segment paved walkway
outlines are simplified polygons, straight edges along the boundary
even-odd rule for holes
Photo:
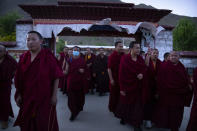
[[[119,120],[117,119],[109,112],[107,107],[108,103],[109,96],[108,95],[106,96],[100,97],[97,95],[87,95],[86,98],[86,103],[84,109],[84,111],[80,113],[76,120],[74,122],[70,122],[69,120],[70,114],[69,110],[67,106],[67,99],[66,95],[62,95],[59,91],[58,96],[58,103],[57,107],[58,119],[60,131],[132,131],[132,127],[125,125],[124,126],[119,124]],[[4,131],[19,131],[19,127],[12,127],[13,124],[18,112],[18,108],[16,105],[13,96],[15,91],[13,88],[12,93],[12,104],[15,116],[15,118],[14,119],[10,119],[10,127]],[[188,122],[190,110],[190,108],[185,108],[184,121],[183,119],[182,125],[180,131],[185,131]],[[170,131],[168,130],[154,128],[150,130],[145,130],[145,129],[142,131]]]

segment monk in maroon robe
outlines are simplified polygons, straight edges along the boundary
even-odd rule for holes
[[[155,109],[155,106],[157,102],[157,85],[156,87],[157,83],[157,76],[158,72],[161,62],[158,58],[159,54],[159,51],[156,49],[152,49],[152,51],[146,55],[146,64],[148,67],[148,74],[147,72],[149,83],[149,94],[150,96],[145,105],[144,112],[144,120],[146,120],[145,125],[146,128],[152,128],[152,124],[151,122],[153,113]]]
[[[69,49],[68,54],[67,63],[72,61],[73,54],[73,50],[71,49]]]
[[[61,91],[62,91],[64,95],[65,94],[67,93],[67,79],[68,73],[68,69],[67,65],[68,67],[68,62],[70,57],[68,56],[69,57],[65,57],[61,68],[62,68],[64,76],[65,77],[60,78],[59,84],[59,88],[61,88],[60,92]]]
[[[6,50],[4,46],[0,45],[0,106],[1,104],[0,111],[0,115],[1,127],[2,129],[6,129],[8,126],[8,120],[9,116],[14,117],[10,100],[11,93],[11,89],[12,79],[16,70],[17,66],[17,62],[7,53],[6,54]]]
[[[86,50],[87,52],[85,56],[86,65],[87,67],[86,66],[87,81],[86,80],[87,84],[87,87],[86,87],[89,91],[90,89],[91,94],[94,94],[94,86],[95,80],[93,76],[93,64],[95,60],[96,56],[91,52],[90,48],[87,48]]]
[[[83,110],[83,107],[85,103],[85,86],[84,88],[85,80],[85,73],[86,65],[85,61],[80,55],[79,49],[78,47],[74,47],[73,50],[73,54],[72,61],[69,62],[68,71],[67,85],[68,101],[68,106],[71,112],[70,122],[71,121],[75,120],[75,119],[79,113],[79,112]]]
[[[157,84],[157,89],[159,99],[158,100],[156,109],[155,113],[153,117],[153,121],[156,125],[157,127],[171,129],[171,131],[178,131],[182,121],[183,117],[184,110],[184,106],[189,105],[188,103],[191,103],[191,98],[189,101],[188,97],[191,91],[191,85],[189,85],[189,78],[185,68],[179,60],[179,55],[177,52],[173,51],[170,54],[170,61],[168,61],[164,64],[161,65],[158,74],[157,79],[158,77]]]
[[[168,52],[167,51],[164,55],[164,61],[162,62],[168,62],[166,61],[170,60],[170,53]]]
[[[108,61],[108,72],[110,80],[109,85],[110,92],[109,103],[108,107],[110,112],[111,112],[115,113],[119,99],[120,94],[119,77],[119,66],[121,58],[122,57],[124,53],[122,52],[123,48],[123,46],[122,42],[118,41],[115,44],[115,49],[111,55],[109,56]]]
[[[58,60],[61,66],[63,65],[63,62],[65,57],[68,57],[68,47],[64,47],[63,50],[63,52],[60,52],[59,55]]]
[[[191,110],[190,119],[187,127],[187,131],[197,131],[197,67],[194,72],[193,77],[194,90],[194,94],[193,105]]]
[[[147,95],[147,74],[146,76],[147,68],[144,60],[140,55],[140,44],[136,42],[132,42],[130,45],[131,50],[129,54],[123,56],[121,59],[119,71],[119,75],[120,93],[120,102],[118,105],[117,109],[116,116],[122,119],[124,119],[125,122],[134,126],[134,131],[141,131],[140,125],[142,124],[143,118],[143,106],[145,102]]]
[[[73,52],[71,48],[69,51],[68,49],[68,57],[67,57],[64,59],[62,67],[64,76],[64,78],[63,76],[64,80],[63,83],[64,81],[63,85],[65,86],[63,92],[63,94],[67,93],[67,84],[68,72],[68,68],[69,64],[68,63],[72,62],[72,54]]]
[[[63,52],[60,52],[58,59],[60,67],[64,70],[65,70],[66,66],[65,62],[67,61],[68,57],[68,47],[64,47]],[[67,87],[66,80],[67,82],[66,77],[66,73],[65,76],[61,78],[60,77],[59,84],[59,88],[61,88],[61,90],[63,93],[64,95],[66,92],[66,85]]]
[[[106,56],[103,48],[100,48],[99,51],[99,55],[97,55],[97,56],[94,63],[93,68],[94,76],[96,76],[95,79],[96,77],[96,82],[98,86],[97,87],[97,91],[99,92],[99,96],[104,96],[107,91],[108,93],[109,89],[109,82],[108,84],[109,80],[107,70],[108,57]]]
[[[54,56],[49,50],[41,49],[41,45],[43,40],[42,36],[38,32],[34,31],[30,31],[27,35],[27,46],[29,50],[20,57],[19,64],[16,72],[15,79],[15,83],[16,91],[15,98],[16,102],[20,109],[18,116],[15,122],[14,126],[20,126],[21,131],[59,131],[58,126],[56,113],[57,93],[59,78],[63,76],[61,68],[59,67],[57,59]]]

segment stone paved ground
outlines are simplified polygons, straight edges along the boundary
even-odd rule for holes
[[[108,103],[108,100],[109,96],[100,97],[97,95],[87,95],[86,98],[86,103],[84,109],[84,111],[80,113],[78,117],[74,122],[71,122],[67,119],[69,119],[70,114],[69,110],[67,106],[67,97],[59,92],[58,95],[58,103],[57,107],[58,119],[60,131],[132,131],[132,127],[131,127],[127,125],[124,126],[119,124],[119,120],[113,117],[112,113],[109,112],[107,107]],[[180,131],[185,131],[188,121],[189,118],[190,108],[185,108],[184,118]],[[9,128],[4,131],[19,131],[19,127],[12,127],[13,123],[15,119],[10,119]],[[14,100],[13,95],[15,91],[13,88],[12,93],[12,104],[15,116],[16,117],[18,112],[18,108],[15,103]],[[142,131],[170,131],[168,130],[154,128],[150,130],[145,130],[145,129]]]

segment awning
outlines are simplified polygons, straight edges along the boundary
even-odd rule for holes
[[[16,47],[17,43],[15,42],[0,42],[0,45],[2,45],[6,47]]]
[[[80,33],[84,30],[87,31],[94,31],[98,33],[107,32],[119,32],[119,34],[124,33],[126,33],[129,37],[129,35],[133,35],[137,32],[139,28],[143,28],[146,29],[156,38],[160,31],[165,30],[162,26],[157,27],[153,24],[149,22],[140,22],[135,25],[119,25],[112,23],[110,18],[106,18],[108,19],[104,19],[98,23],[92,24],[53,24],[39,24],[35,25],[34,30],[35,30],[41,33],[44,38],[51,38],[52,36],[52,32],[53,32],[55,37],[61,34],[62,31],[66,28],[70,28],[72,31]]]

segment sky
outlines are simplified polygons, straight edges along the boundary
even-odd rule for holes
[[[129,3],[134,3],[136,5],[143,3],[147,5],[150,5],[156,8],[161,9],[167,9],[172,10],[172,13],[180,15],[188,16],[193,17],[197,17],[197,0],[121,0],[121,1]]]

